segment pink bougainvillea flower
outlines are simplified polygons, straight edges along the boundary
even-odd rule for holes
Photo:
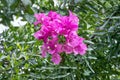
[[[50,11],[48,14],[48,18],[49,16],[51,20],[58,19],[59,19],[61,15],[57,13],[54,11]]]
[[[51,58],[52,62],[54,62],[55,64],[59,64],[61,60],[61,58],[59,54],[58,53],[54,53],[53,55],[52,53],[52,60]]]
[[[69,15],[67,16],[63,16],[54,11],[51,11],[47,14],[43,13],[35,14],[36,22],[35,21],[34,25],[38,25],[39,23],[41,25],[39,30],[38,31],[34,33],[34,37],[39,40],[43,40],[43,46],[42,44],[41,49],[42,57],[46,57],[47,53],[51,55],[52,57],[51,61],[55,63],[55,64],[59,64],[61,60],[60,54],[67,53],[65,54],[70,54],[79,55],[77,54],[84,55],[86,53],[87,47],[85,43],[83,42],[84,40],[85,39],[77,35],[78,27],[79,20],[78,17],[70,11],[69,10]]]
[[[45,44],[44,43],[41,47],[41,49],[42,57],[46,57],[47,51],[47,45]]]
[[[67,53],[65,54],[71,54],[73,52],[73,48],[67,44],[64,44],[62,48],[63,51]]]
[[[67,41],[69,45],[74,47],[78,45],[79,45],[80,39],[80,37],[75,33],[71,32],[71,34],[70,32],[67,38]]]
[[[80,55],[84,55],[86,53],[87,47],[85,44],[81,43],[81,44],[75,47],[73,52],[74,52],[75,55],[80,54]]]
[[[35,24],[34,25],[42,24],[46,25],[44,24],[48,25],[46,24],[50,21],[50,17],[46,16],[45,13],[38,13],[40,14],[36,14],[34,15],[37,21],[33,23]]]
[[[70,11],[69,12],[69,19],[73,24],[78,26],[79,20],[77,16]]]

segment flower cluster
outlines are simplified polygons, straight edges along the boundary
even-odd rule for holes
[[[63,16],[53,11],[50,11],[48,14],[42,13],[35,14],[36,22],[33,24],[36,25],[40,24],[41,25],[40,27],[40,31],[39,29],[36,33],[35,31],[34,37],[38,39],[39,40],[43,40],[43,45],[41,47],[42,57],[45,57],[47,53],[51,54],[52,58],[51,60],[56,64],[59,64],[61,60],[61,58],[60,54],[64,53],[69,54],[73,54],[78,55],[76,54],[84,55],[86,52],[87,48],[86,44],[83,43],[84,38],[78,36],[77,33],[79,20],[77,16],[70,11],[69,10],[69,15],[67,16]]]

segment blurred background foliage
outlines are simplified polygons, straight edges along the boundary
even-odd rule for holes
[[[53,79],[58,80],[119,80],[120,78],[120,0],[0,0],[0,23],[4,25],[9,27],[9,29],[0,34],[0,80],[49,80]],[[64,15],[68,14],[68,10],[70,10],[76,14],[78,16],[80,20],[79,25],[79,29],[78,34],[86,39],[85,42],[88,46],[88,50],[86,54],[87,55],[82,56],[78,55],[77,56],[71,55],[63,55],[64,59],[62,63],[58,65],[54,65],[50,60],[50,56],[48,55],[46,59],[41,58],[40,54],[40,48],[39,48],[42,43],[42,42],[35,39],[34,40],[33,34],[36,30],[36,29],[33,24],[35,20],[34,15],[35,13],[44,12],[46,13],[51,10],[52,10],[56,11],[61,14]],[[13,15],[17,17],[17,18],[22,17],[22,21],[27,21],[27,25],[17,27],[12,25],[10,21],[13,21]]]

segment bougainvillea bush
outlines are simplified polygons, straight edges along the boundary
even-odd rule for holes
[[[60,54],[67,53],[65,54],[69,54],[73,53],[74,55],[81,54],[79,55],[84,55],[86,52],[87,48],[86,44],[84,44],[83,40],[85,39],[83,38],[78,36],[77,32],[78,30],[78,26],[79,20],[77,16],[70,11],[69,12],[69,16],[63,16],[53,11],[50,11],[47,16],[45,13],[43,13],[35,14],[35,17],[37,21],[33,24],[36,25],[41,24],[40,26],[40,30],[37,31],[34,35],[34,37],[38,39],[38,40],[42,40],[43,42],[43,46],[42,44],[41,49],[42,57],[46,57],[47,52],[48,53],[52,55],[52,60],[55,64],[59,64],[61,60]]]

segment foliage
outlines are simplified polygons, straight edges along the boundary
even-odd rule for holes
[[[1,23],[5,25],[9,26],[9,30],[3,32],[0,38],[0,43],[3,47],[0,52],[0,79],[5,80],[9,79],[12,80],[24,80],[33,79],[37,80],[46,79],[50,80],[51,79],[60,80],[62,79],[69,80],[115,80],[120,79],[120,62],[119,64],[120,58],[120,4],[119,6],[120,2],[119,0],[107,0],[109,1],[101,0],[63,0],[56,2],[59,3],[55,5],[55,0],[1,0],[0,3],[0,18],[2,18]],[[34,18],[34,13],[42,12],[46,12],[46,13],[51,10],[55,10],[64,15],[64,14],[68,14],[68,10],[70,10],[76,14],[77,14],[80,20],[79,25],[79,29],[78,34],[81,36],[85,37],[86,39],[85,43],[88,44],[88,48],[89,48],[85,56],[62,55],[63,57],[63,62],[59,65],[55,65],[50,61],[50,57],[48,54],[46,59],[41,58],[40,53],[40,49],[41,41],[34,39],[33,34],[37,29],[36,28],[32,23],[35,21]],[[23,19],[29,22],[24,26],[20,27],[16,27],[12,26],[10,22],[13,18],[12,19],[12,15],[14,15],[18,17],[22,15]]]

